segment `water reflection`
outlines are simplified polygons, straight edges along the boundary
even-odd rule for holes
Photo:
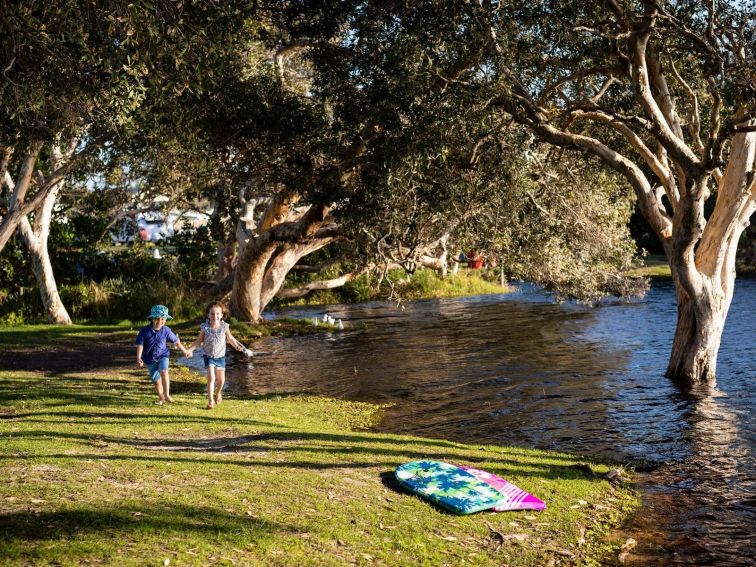
[[[520,294],[410,303],[403,311],[382,303],[327,308],[331,314],[346,321],[347,332],[289,339],[270,338],[255,347],[271,354],[255,358],[254,365],[229,368],[230,385],[241,395],[304,391],[351,399],[393,403],[379,429],[468,442],[485,442],[560,450],[621,460],[643,459],[666,464],[648,477],[661,514],[668,517],[672,540],[663,542],[669,550],[668,562],[746,565],[756,553],[750,540],[755,530],[756,426],[752,409],[755,396],[751,383],[756,374],[753,355],[754,331],[749,314],[756,305],[756,280],[739,280],[719,355],[719,390],[683,393],[663,376],[674,329],[676,307],[671,284],[655,284],[645,300],[631,303],[607,303],[594,309],[572,304],[557,305],[543,292],[524,286]],[[301,317],[321,316],[323,309],[300,309],[286,314]]]

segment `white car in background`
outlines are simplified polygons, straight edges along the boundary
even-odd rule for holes
[[[173,220],[170,216],[166,217],[163,213],[150,211],[151,212],[141,213],[137,214],[136,219],[128,217],[124,219],[118,229],[117,233],[111,233],[112,239],[115,243],[130,243],[137,239],[147,242],[158,242],[171,237],[175,234]]]

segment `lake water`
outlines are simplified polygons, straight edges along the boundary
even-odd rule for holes
[[[756,524],[756,421],[753,410],[756,397],[755,338],[756,280],[738,280],[719,355],[717,388],[684,393],[664,377],[677,311],[670,282],[655,282],[645,299],[628,303],[608,302],[594,308],[570,303],[558,304],[545,292],[524,284],[513,294],[412,302],[397,310],[396,304],[380,303],[288,310],[286,316],[315,318],[326,312],[344,320],[347,330],[333,334],[267,339],[254,347],[264,353],[252,361],[229,367],[229,387],[239,395],[307,392],[358,400],[393,403],[378,430],[456,440],[558,450],[621,461],[651,460],[653,471],[641,477],[646,490],[646,506],[626,532],[640,540],[640,557],[648,564],[754,565]]]

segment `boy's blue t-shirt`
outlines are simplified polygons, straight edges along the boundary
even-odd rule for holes
[[[175,343],[179,341],[178,336],[173,333],[169,327],[164,325],[160,330],[155,331],[151,324],[141,328],[135,341],[136,345],[143,345],[143,349],[142,358],[145,364],[152,364],[162,358],[169,356],[169,349],[166,342]]]

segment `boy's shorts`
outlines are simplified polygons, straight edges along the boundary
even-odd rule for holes
[[[148,373],[152,382],[155,383],[160,379],[160,372],[169,368],[169,357],[164,357],[159,359],[155,362],[147,365]]]
[[[225,369],[225,356],[219,357],[210,357],[206,355],[203,355],[204,367],[207,368],[211,366],[214,366],[220,369]]]

